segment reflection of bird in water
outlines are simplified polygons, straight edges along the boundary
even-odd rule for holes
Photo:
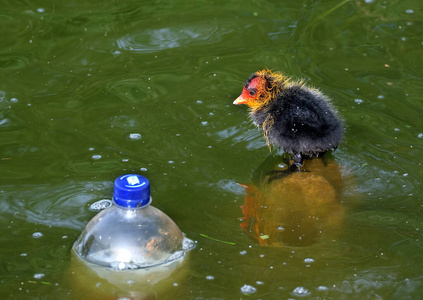
[[[253,174],[252,183],[241,184],[246,190],[245,203],[242,207],[244,215],[241,225],[242,229],[262,245],[279,247],[284,246],[306,246],[316,243],[324,237],[331,236],[341,224],[343,216],[343,209],[340,204],[338,196],[342,188],[342,181],[339,167],[334,160],[327,160],[319,158],[305,159],[301,172],[298,168],[291,168],[288,163],[281,163],[281,157],[271,157]]]
[[[263,70],[253,74],[246,82],[241,95],[235,100],[233,104],[246,104],[250,109],[250,115],[253,122],[263,130],[268,146],[272,143],[281,148],[286,152],[294,156],[294,165],[302,165],[302,159],[317,156],[321,156],[330,149],[336,149],[342,136],[343,131],[342,124],[336,112],[330,104],[328,98],[319,91],[305,86],[302,82],[294,82],[280,73],[273,73],[269,70]]]

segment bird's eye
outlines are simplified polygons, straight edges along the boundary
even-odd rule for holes
[[[250,90],[249,94],[252,96],[254,96],[256,93],[256,91],[254,90]]]

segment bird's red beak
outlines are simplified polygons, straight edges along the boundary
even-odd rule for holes
[[[247,102],[242,96],[242,95],[238,97],[233,103],[235,105],[246,104]]]

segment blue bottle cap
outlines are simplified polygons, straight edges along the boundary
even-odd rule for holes
[[[127,174],[117,178],[114,183],[114,188],[113,199],[115,204],[122,207],[129,208],[140,208],[150,204],[150,187],[149,180],[145,177],[140,175],[134,174]]]

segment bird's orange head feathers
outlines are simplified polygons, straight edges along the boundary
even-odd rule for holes
[[[264,69],[253,74],[246,82],[243,89],[241,95],[232,103],[237,105],[241,104],[245,104],[250,107],[253,111],[261,108],[268,103],[276,98],[276,97],[280,92],[282,88],[283,83],[287,80],[282,74],[278,73],[274,73],[267,69]]]

